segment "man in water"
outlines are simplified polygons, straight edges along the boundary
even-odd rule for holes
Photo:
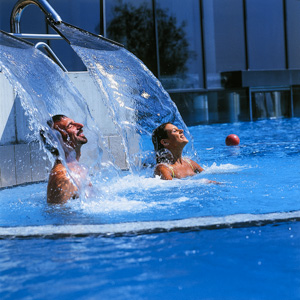
[[[52,203],[64,203],[69,199],[73,199],[79,197],[79,190],[82,184],[86,179],[87,172],[84,167],[79,164],[79,160],[81,155],[81,147],[88,141],[84,134],[82,129],[85,125],[78,123],[64,115],[56,115],[52,117],[52,123],[51,125],[52,129],[57,130],[61,135],[62,140],[61,142],[65,157],[64,157],[68,170],[67,169],[60,158],[57,158],[49,176],[47,191],[47,202]]]

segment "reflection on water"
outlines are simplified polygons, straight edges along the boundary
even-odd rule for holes
[[[151,6],[146,2],[139,4],[127,2],[115,6],[108,4],[110,9],[109,20],[107,28],[107,35],[112,39],[125,45],[125,47],[145,63],[148,68],[162,80],[166,88],[185,87],[189,87],[188,81],[186,80],[188,68],[187,67],[187,62],[196,55],[189,48],[189,43],[187,38],[186,27],[188,20],[181,21],[182,15],[178,19],[170,11],[170,7],[165,9],[157,6],[154,13]],[[158,57],[154,47],[158,43],[159,51]],[[153,34],[156,29],[158,37]],[[179,81],[187,81],[185,85]],[[157,62],[159,60],[159,67]]]
[[[290,104],[291,94],[290,90],[284,90],[282,91],[252,91],[251,95],[252,99],[252,106],[254,119],[260,119],[284,117],[290,117]]]

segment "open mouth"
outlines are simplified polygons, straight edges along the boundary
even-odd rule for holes
[[[85,137],[84,136],[83,131],[81,129],[77,134],[77,136]]]

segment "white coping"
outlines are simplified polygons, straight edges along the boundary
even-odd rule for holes
[[[97,235],[108,236],[132,233],[137,234],[141,234],[189,230],[210,229],[232,228],[260,226],[268,224],[299,220],[300,216],[300,211],[293,211],[291,212],[286,212],[259,214],[239,214],[215,217],[211,216],[197,217],[177,220],[157,221],[150,221],[134,222],[107,224],[101,224],[87,225],[83,224],[75,225],[50,225],[10,227],[0,227],[0,237],[4,238],[25,237],[46,237],[50,236],[55,237],[68,236]]]
[[[42,150],[37,142],[31,142],[27,139],[30,132],[28,125],[28,119],[13,88],[2,72],[0,72],[0,155],[1,159],[0,170],[0,187],[4,187],[45,180],[48,178],[49,171],[51,168],[51,164],[45,152]],[[101,100],[101,96],[98,91],[92,80],[87,72],[72,72],[67,74],[87,102],[93,117],[106,140],[112,153],[117,153],[115,164],[122,169],[127,169],[126,155],[122,143],[122,138],[117,132],[116,128],[109,115],[108,110]],[[103,163],[107,159],[108,154],[104,152],[102,159]]]

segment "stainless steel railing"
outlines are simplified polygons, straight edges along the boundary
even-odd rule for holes
[[[16,37],[26,39],[50,40],[57,39],[64,39],[60,35],[56,34],[33,34],[21,33],[20,23],[22,14],[25,9],[30,5],[34,5],[38,6],[45,15],[48,21],[55,24],[58,24],[62,22],[61,18],[52,7],[46,0],[19,0],[15,5],[12,11],[10,19],[11,34]],[[40,42],[35,45],[35,48],[43,48],[47,53],[52,60],[56,63],[65,71],[68,71],[52,50],[45,42]]]

